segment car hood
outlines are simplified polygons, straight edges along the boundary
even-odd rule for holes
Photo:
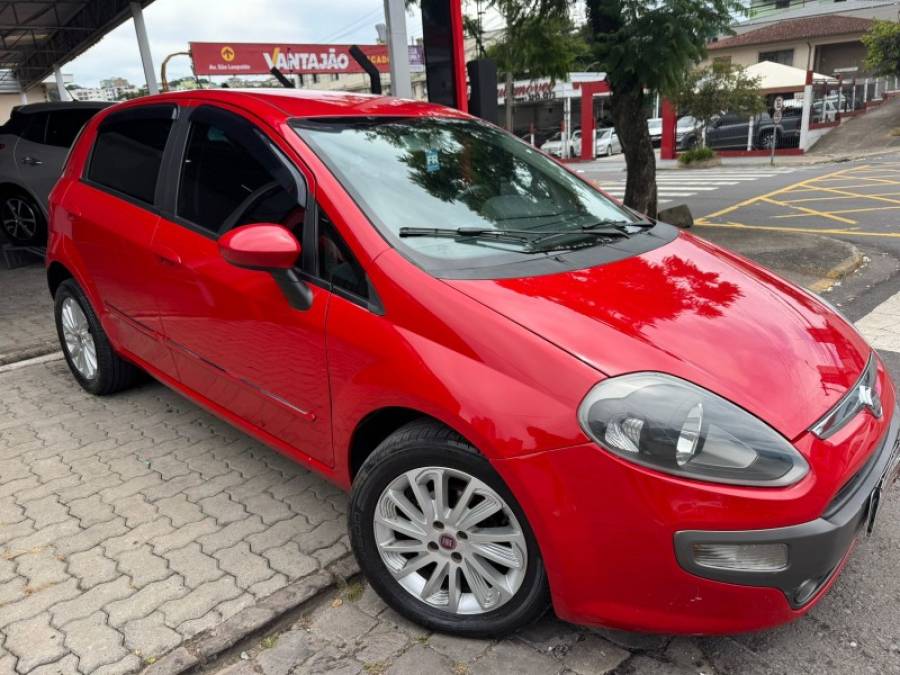
[[[731,400],[769,423],[789,439],[795,439],[812,425],[858,380],[871,350],[855,330],[836,313],[800,289],[741,257],[682,232],[674,241],[652,251],[609,264],[545,276],[489,280],[447,280],[453,287],[551,342],[609,376],[638,371],[662,371],[688,380]]]

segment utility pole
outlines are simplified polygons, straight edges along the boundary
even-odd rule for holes
[[[394,97],[405,98],[412,98],[412,91],[407,40],[405,10],[405,0],[384,0],[385,17],[387,26],[387,41],[390,61],[391,93]]]

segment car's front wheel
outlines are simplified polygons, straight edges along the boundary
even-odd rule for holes
[[[58,335],[66,361],[75,379],[86,390],[95,395],[104,395],[114,393],[130,386],[138,379],[140,372],[135,366],[121,358],[114,350],[85,294],[73,279],[67,279],[60,284],[55,294],[55,318]]]
[[[364,573],[383,600],[404,616],[431,629],[471,637],[493,637],[510,632],[539,618],[549,606],[549,594],[546,573],[534,536],[516,499],[487,460],[455,432],[431,421],[415,421],[393,433],[365,461],[354,481],[349,520],[351,543]]]

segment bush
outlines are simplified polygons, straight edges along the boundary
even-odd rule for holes
[[[678,159],[681,164],[688,165],[692,163],[704,161],[712,159],[717,155],[708,147],[696,147],[688,150],[679,155]]]

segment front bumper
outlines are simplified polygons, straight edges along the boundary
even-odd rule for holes
[[[589,443],[492,462],[513,492],[517,495],[541,547],[556,612],[565,621],[639,631],[688,634],[716,634],[746,632],[781,625],[803,616],[825,593],[837,577],[870,513],[868,500],[888,466],[900,424],[892,385],[885,379],[885,415],[881,420],[863,413],[838,435],[824,443],[809,434],[797,441],[806,456],[817,457],[815,471],[799,483],[785,488],[748,488],[690,481],[655,472],[622,460]],[[742,577],[724,578],[690,569],[679,561],[674,542],[678,533],[691,532],[713,537],[763,532],[791,546],[790,568],[781,576],[748,582]],[[807,577],[817,580],[808,600],[801,604],[787,596]]]
[[[703,531],[693,530],[676,532],[674,539],[676,558],[685,570],[703,578],[742,585],[778,588],[782,591],[791,607],[798,609],[809,603],[828,582],[838,569],[861,530],[872,531],[882,488],[894,480],[900,459],[899,416],[895,409],[891,424],[877,451],[851,480],[848,489],[840,491],[821,517],[798,525],[771,529],[732,531]],[[788,553],[787,565],[777,571],[767,572],[714,568],[698,564],[694,556],[695,547],[703,544],[722,545],[756,545],[765,544],[786,545]]]

